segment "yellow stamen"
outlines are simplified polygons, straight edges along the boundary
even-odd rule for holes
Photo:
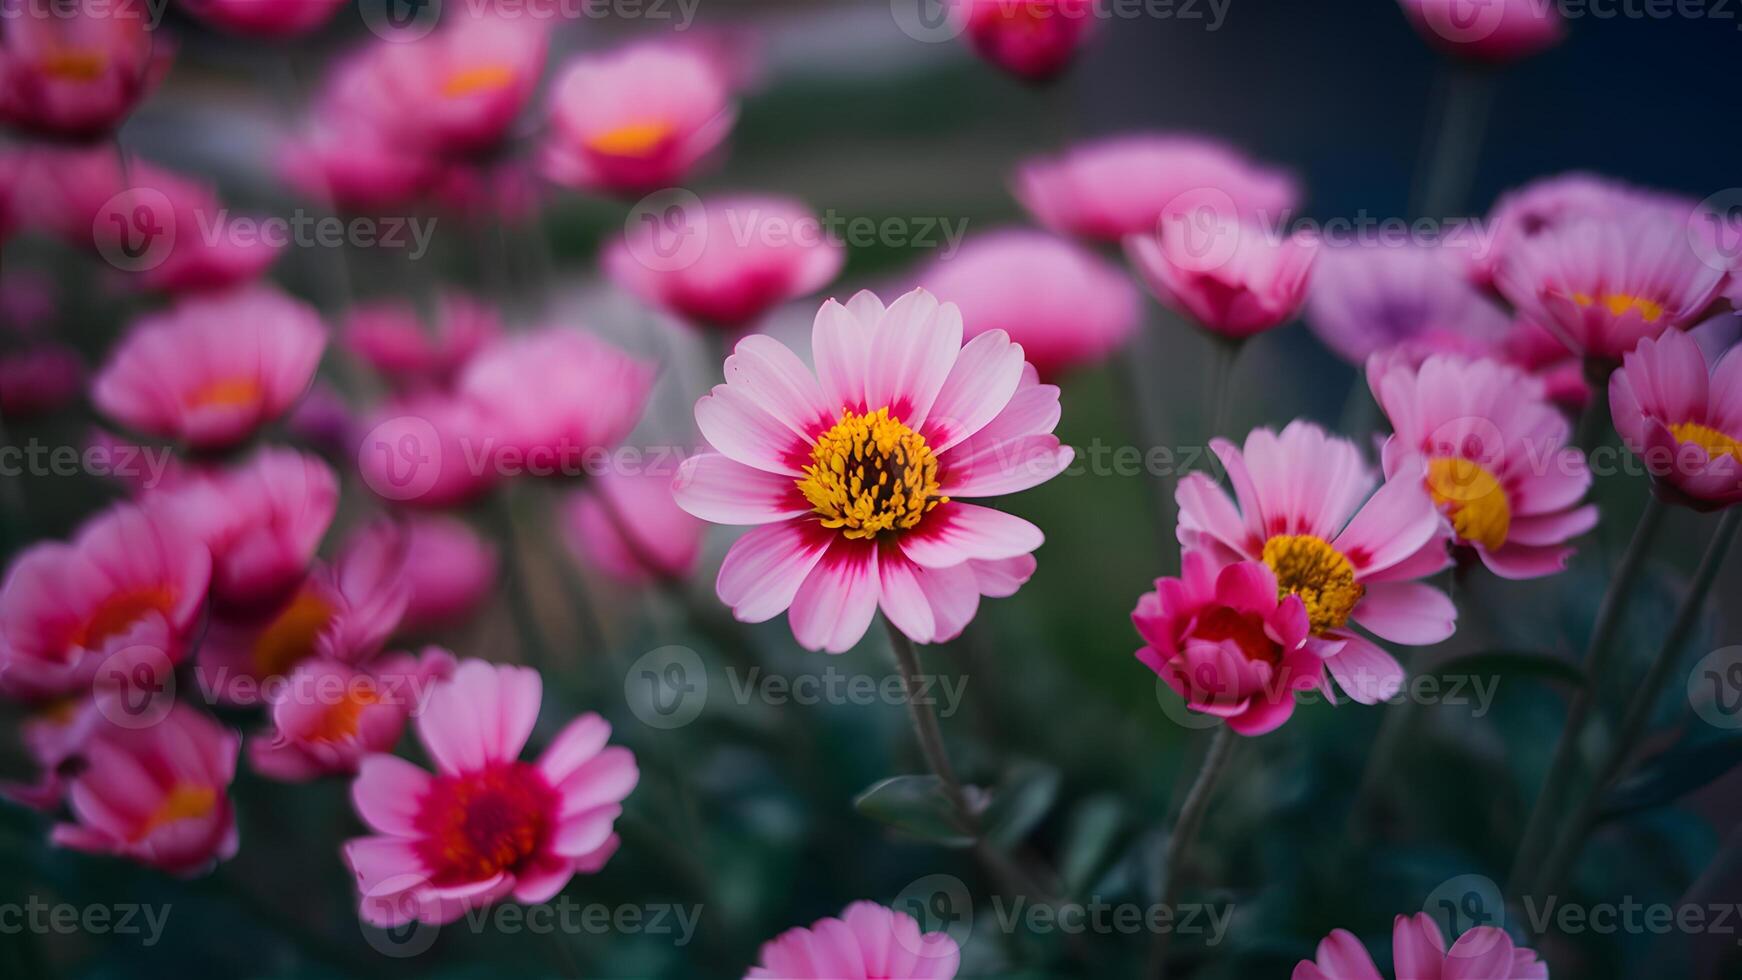
[[[1293,594],[1299,596],[1306,608],[1313,633],[1318,636],[1345,626],[1351,613],[1364,594],[1365,587],[1357,582],[1354,567],[1348,558],[1321,538],[1311,535],[1277,535],[1264,544],[1262,558],[1277,577],[1280,598]]]
[[[443,96],[449,98],[461,98],[477,94],[502,90],[513,84],[517,76],[513,66],[505,64],[485,64],[460,70],[448,76],[441,90]]]
[[[1440,457],[1429,461],[1426,484],[1434,500],[1448,516],[1459,538],[1464,541],[1480,544],[1490,551],[1498,550],[1505,542],[1510,528],[1511,509],[1508,498],[1498,479],[1490,470],[1470,460],[1457,457]]]
[[[1709,456],[1714,458],[1721,455],[1727,455],[1742,461],[1742,442],[1720,431],[1695,422],[1681,422],[1670,427],[1671,434],[1681,443],[1698,445],[1705,449]]]
[[[659,148],[672,134],[672,127],[663,121],[650,120],[629,123],[589,138],[586,142],[587,147],[596,152],[612,156],[641,157],[647,156]]]
[[[59,48],[49,53],[39,64],[42,73],[59,80],[77,82],[92,82],[101,78],[108,66],[108,59],[104,52],[95,49]]]
[[[1596,297],[1583,293],[1573,293],[1572,300],[1581,307],[1589,307],[1600,304],[1613,315],[1619,317],[1630,311],[1637,311],[1646,323],[1655,323],[1667,312],[1663,304],[1645,297],[1622,293],[1605,293]]]
[[[261,399],[263,392],[259,382],[248,378],[233,378],[219,380],[208,384],[189,393],[185,400],[188,408],[217,407],[239,407],[253,404]]]
[[[812,450],[812,461],[796,484],[826,527],[841,529],[847,538],[873,538],[881,531],[913,528],[928,511],[949,499],[940,493],[937,460],[922,436],[882,409],[863,415],[847,410],[838,423],[818,439]]]
[[[325,599],[312,590],[304,590],[260,633],[253,646],[252,659],[257,674],[263,678],[287,673],[302,661],[313,655],[319,635],[331,623],[335,610]]]
[[[141,840],[155,831],[171,823],[185,819],[203,818],[211,814],[217,806],[217,795],[215,789],[209,786],[193,785],[183,783],[175,785],[158,807],[139,828],[134,835],[134,841]]]

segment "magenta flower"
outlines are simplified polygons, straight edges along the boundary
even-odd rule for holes
[[[1558,44],[1565,36],[1565,27],[1556,4],[1541,0],[1398,0],[1409,21],[1429,44],[1451,55],[1480,62],[1508,62],[1523,59]]]
[[[1053,379],[1072,367],[1095,363],[1122,347],[1138,325],[1139,296],[1122,269],[1071,241],[1033,230],[1005,230],[969,238],[957,254],[936,260],[920,277],[920,285],[962,311],[965,334],[969,339],[992,328],[1003,329],[1022,349],[1043,378]]]
[[[34,135],[83,140],[100,138],[118,127],[168,71],[173,46],[159,33],[152,30],[144,9],[119,10],[112,5],[80,2],[75,6],[57,5],[52,16],[22,0],[4,0],[0,7],[7,29],[0,33],[0,122]]]
[[[1693,337],[1677,332],[1642,341],[1626,355],[1622,367],[1610,378],[1609,393],[1612,422],[1630,450],[1645,463],[1662,492],[1697,509],[1715,509],[1742,501],[1742,355],[1733,347],[1708,369],[1708,360]]]
[[[670,492],[671,477],[665,472],[624,473],[609,469],[591,478],[586,488],[571,495],[564,512],[564,526],[571,551],[592,566],[624,585],[643,585],[652,580],[678,581],[688,577],[699,560],[707,525],[680,508]]]
[[[160,722],[137,729],[101,724],[80,751],[84,768],[69,781],[68,798],[76,822],[56,824],[51,833],[52,844],[80,851],[118,856],[179,876],[202,875],[237,852],[239,839],[227,790],[234,777],[240,740],[235,733],[186,704],[176,704]]]
[[[440,294],[433,324],[426,328],[415,307],[407,300],[383,300],[354,307],[346,320],[342,344],[401,391],[447,387],[477,352],[504,333],[500,315],[492,306],[462,292],[448,289]]]
[[[236,34],[260,38],[278,38],[293,37],[309,33],[326,24],[341,7],[346,5],[346,0],[290,0],[286,2],[262,2],[258,0],[180,0],[180,5],[195,18],[216,28]]]
[[[165,517],[123,503],[86,522],[70,543],[43,542],[26,549],[11,566],[0,589],[0,687],[10,695],[35,699],[68,694],[89,687],[101,667],[108,673],[137,664],[156,671],[182,660],[205,599],[211,570],[210,557],[197,538]]]
[[[165,312],[146,315],[131,327],[93,383],[92,400],[103,415],[142,434],[179,441],[194,449],[209,450],[231,447],[251,436],[263,425],[280,417],[306,391],[326,343],[325,329],[314,309],[271,288],[256,287],[224,294],[184,299]]]
[[[1363,365],[1370,355],[1402,346],[1427,352],[1463,350],[1474,355],[1488,351],[1508,333],[1510,318],[1466,279],[1467,259],[1449,247],[1430,247],[1410,243],[1361,245],[1322,249],[1313,273],[1306,309],[1306,323],[1327,346],[1352,364]]]
[[[385,928],[414,920],[445,924],[466,911],[507,898],[534,905],[558,895],[575,873],[594,873],[604,866],[619,844],[612,828],[640,775],[633,756],[626,748],[605,746],[611,727],[596,714],[587,714],[564,726],[535,763],[519,761],[538,715],[542,692],[541,676],[533,669],[466,660],[451,681],[436,687],[413,725],[436,770],[433,775],[397,757],[381,754],[365,757],[351,791],[356,810],[374,834],[347,842],[342,856],[360,884],[362,919]]]
[[[1318,688],[1323,684],[1324,662],[1305,646],[1311,628],[1306,608],[1299,595],[1280,592],[1274,572],[1262,562],[1244,561],[1218,568],[1207,552],[1191,552],[1183,556],[1181,577],[1157,579],[1155,590],[1142,596],[1131,618],[1147,644],[1135,656],[1181,696],[1191,710],[1222,717],[1235,733],[1252,736],[1264,734],[1282,725],[1294,712],[1294,691]]]
[[[451,653],[433,646],[417,658],[406,653],[384,658],[367,671],[333,660],[311,660],[298,665],[269,695],[271,729],[247,740],[250,765],[264,776],[281,781],[300,782],[335,774],[354,774],[363,756],[391,751],[398,741],[409,718],[420,709],[435,684],[450,679],[457,664]]]
[[[1515,946],[1503,929],[1484,926],[1467,931],[1448,949],[1437,924],[1425,912],[1410,916],[1396,916],[1393,932],[1393,953],[1397,980],[1548,980],[1548,969],[1531,950]],[[1328,935],[1318,946],[1316,960],[1299,962],[1292,975],[1293,980],[1385,980],[1356,936],[1339,928]]]
[[[1096,11],[1092,0],[955,0],[961,8],[954,16],[962,17],[966,40],[983,59],[1026,81],[1041,82],[1052,79],[1067,69],[1092,33]]]
[[[823,976],[845,980],[949,980],[957,975],[961,953],[955,940],[943,932],[923,933],[917,920],[906,914],[866,900],[849,904],[839,918],[823,918],[808,928],[795,927],[766,942],[759,952],[759,964],[746,972],[745,980],[805,980]]]
[[[966,500],[1009,494],[1048,481],[1067,466],[1073,454],[1051,434],[1059,418],[1057,387],[1042,384],[1003,330],[986,331],[964,346],[960,312],[917,289],[886,308],[876,296],[862,291],[844,306],[830,299],[819,311],[812,331],[815,372],[782,343],[761,334],[744,338],[724,366],[726,382],[696,404],[701,433],[717,451],[685,459],[672,488],[679,505],[704,521],[755,526],[730,549],[719,572],[716,592],[742,622],[761,622],[786,611],[800,645],[843,653],[862,637],[879,606],[892,624],[917,643],[938,642],[960,634],[977,610],[981,595],[1010,596],[1032,574],[1043,533],[1028,521]]]
[[[410,593],[399,626],[400,633],[414,633],[459,625],[469,619],[483,604],[496,584],[500,558],[494,545],[461,519],[436,514],[414,513],[398,521],[398,533],[383,533],[381,527],[369,524],[346,540],[342,553],[349,555],[361,550],[403,548],[402,581]],[[389,555],[377,560],[389,561]]]
[[[1235,494],[1234,501],[1204,473],[1184,477],[1176,493],[1180,509],[1179,542],[1188,551],[1204,551],[1218,562],[1260,561],[1273,570],[1280,590],[1298,595],[1306,606],[1312,634],[1307,643],[1350,697],[1366,705],[1387,699],[1399,690],[1405,675],[1393,656],[1349,626],[1356,623],[1389,642],[1417,645],[1439,643],[1454,633],[1457,611],[1445,593],[1419,580],[1448,566],[1451,530],[1425,489],[1426,470],[1419,464],[1402,467],[1375,492],[1376,479],[1353,443],[1329,435],[1309,422],[1295,421],[1278,434],[1262,427],[1249,434],[1243,450],[1220,438],[1210,445],[1226,468]]]
[[[1671,194],[1635,186],[1622,181],[1591,173],[1573,172],[1538,179],[1501,196],[1488,215],[1489,243],[1471,255],[1471,276],[1478,285],[1492,287],[1501,267],[1513,253],[1537,237],[1585,219],[1619,220],[1632,215],[1657,214],[1695,231],[1699,224],[1687,225],[1698,209],[1694,201]]]
[[[732,88],[718,58],[696,45],[641,43],[601,54],[579,56],[571,61],[553,87],[550,110],[550,135],[543,149],[542,167],[547,178],[566,187],[605,193],[638,195],[676,184],[723,143],[737,117]]]
[[[1224,144],[1203,137],[1142,133],[1112,137],[1080,144],[1057,158],[1028,160],[1019,167],[1014,178],[1014,193],[1037,222],[1057,233],[1116,243],[1131,234],[1155,234],[1163,218],[1176,218],[1208,207],[1215,214],[1274,227],[1297,206],[1299,191],[1292,176],[1254,164]]]
[[[644,301],[696,325],[738,332],[754,325],[764,314],[781,303],[817,291],[834,279],[844,262],[844,248],[831,239],[817,216],[800,202],[784,197],[739,195],[713,199],[700,208],[683,208],[678,226],[637,223],[628,227],[623,239],[613,242],[603,254],[603,268],[612,281]],[[698,243],[692,253],[681,245],[674,253],[669,243],[687,243],[691,238]]]
[[[1142,278],[1163,305],[1190,318],[1212,333],[1232,339],[1243,339],[1284,324],[1296,316],[1305,302],[1309,279],[1319,251],[1318,243],[1297,234],[1277,239],[1261,228],[1232,219],[1213,218],[1207,226],[1194,216],[1162,221],[1158,234],[1136,234],[1125,238],[1126,253]]]
[[[1593,479],[1581,451],[1567,445],[1571,433],[1565,417],[1547,401],[1543,385],[1516,368],[1495,361],[1443,356],[1430,357],[1418,368],[1377,354],[1366,367],[1370,388],[1394,427],[1382,453],[1386,476],[1425,470],[1425,488],[1453,526],[1455,543],[1473,548],[1490,571],[1509,579],[1535,578],[1562,571],[1574,550],[1563,543],[1592,529],[1598,518],[1596,506],[1579,506]]]

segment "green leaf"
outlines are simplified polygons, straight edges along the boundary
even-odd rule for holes
[[[1495,676],[1533,678],[1547,682],[1575,687],[1585,687],[1586,679],[1579,667],[1568,659],[1548,654],[1514,651],[1489,651],[1455,657],[1441,664],[1431,672],[1437,677],[1469,676]]]
[[[1061,781],[1057,768],[1036,763],[1025,763],[1017,766],[994,793],[984,816],[987,838],[1004,848],[1011,848],[1020,843],[1045,816],[1057,799]]]
[[[1707,733],[1701,729],[1651,759],[1615,787],[1602,803],[1600,820],[1608,820],[1634,812],[1668,804],[1704,786],[1729,772],[1742,762],[1742,732]]]
[[[974,839],[957,823],[953,809],[939,779],[932,775],[904,775],[882,780],[855,798],[854,806],[862,814],[910,835],[944,846],[963,847],[971,845]]]
[[[1069,895],[1080,895],[1088,888],[1095,875],[1108,860],[1117,836],[1126,824],[1127,816],[1125,805],[1115,795],[1103,794],[1085,799],[1072,813],[1067,823],[1061,855],[1060,872]]]

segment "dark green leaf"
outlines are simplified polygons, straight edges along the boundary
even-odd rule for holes
[[[1061,780],[1059,772],[1053,767],[1030,763],[1017,766],[1011,774],[996,790],[984,816],[987,838],[1004,848],[1012,848],[1019,844],[1045,816],[1057,798]]]
[[[913,836],[945,846],[958,847],[972,845],[973,839],[957,822],[940,780],[933,775],[905,775],[890,778],[876,783],[856,798],[853,804],[860,813]]]
[[[1069,895],[1079,895],[1086,889],[1099,869],[1106,863],[1119,833],[1126,823],[1125,805],[1112,795],[1097,795],[1086,800],[1073,811],[1067,824],[1061,856],[1060,872]]]
[[[1648,760],[1635,772],[1620,782],[1604,801],[1601,810],[1601,819],[1607,820],[1641,810],[1668,804],[1724,775],[1742,763],[1742,731],[1708,735],[1702,731],[1682,740],[1669,749]]]

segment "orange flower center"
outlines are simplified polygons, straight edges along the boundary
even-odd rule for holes
[[[62,47],[51,51],[40,63],[40,70],[45,74],[58,80],[76,82],[93,82],[102,77],[108,65],[108,58],[102,50],[93,49]]]
[[[513,871],[544,848],[556,818],[559,797],[534,766],[519,761],[494,764],[476,772],[436,778],[420,804],[414,821],[422,834],[416,846],[436,885],[452,885],[485,880],[503,871]]]
[[[258,381],[250,378],[231,378],[218,380],[191,391],[184,400],[187,408],[226,407],[239,407],[251,405],[261,400],[264,391]]]
[[[817,439],[812,450],[812,460],[796,484],[825,527],[840,529],[847,538],[874,538],[881,532],[915,527],[927,511],[950,499],[940,493],[937,459],[922,436],[889,414],[886,407],[862,416],[848,409],[837,424]]]
[[[1265,542],[1261,558],[1277,577],[1280,599],[1292,594],[1300,597],[1306,609],[1313,634],[1322,635],[1345,626],[1353,610],[1365,593],[1365,587],[1357,581],[1353,565],[1348,558],[1321,538],[1311,535],[1276,535]]]
[[[169,824],[182,820],[204,818],[213,813],[217,804],[217,792],[212,786],[178,783],[170,791],[158,806],[133,834],[133,841],[137,842]]]
[[[343,698],[323,711],[317,726],[308,736],[310,740],[331,743],[345,742],[357,736],[362,715],[367,708],[380,702],[380,694],[370,685],[365,684],[349,688]]]
[[[587,147],[595,152],[611,156],[630,157],[645,157],[650,155],[665,143],[672,135],[673,129],[668,123],[656,120],[644,120],[625,124],[596,135],[586,141]]]
[[[98,649],[108,640],[125,633],[153,614],[168,619],[173,612],[177,599],[176,591],[167,586],[159,585],[116,593],[106,597],[85,623],[75,631],[71,639],[72,646],[90,650]]]
[[[440,91],[445,98],[456,99],[478,94],[499,91],[507,88],[515,82],[517,74],[513,66],[508,64],[484,64],[463,69],[448,75]]]
[[[1605,293],[1594,296],[1584,293],[1575,293],[1572,297],[1573,301],[1581,307],[1587,308],[1600,305],[1613,315],[1619,317],[1630,311],[1637,311],[1646,323],[1655,323],[1665,314],[1666,308],[1662,303],[1645,297],[1623,293]]]
[[[331,623],[336,611],[332,604],[314,590],[304,588],[262,631],[253,644],[252,659],[257,675],[262,678],[286,674],[297,665],[314,654],[318,638]]]
[[[1721,455],[1727,455],[1742,461],[1742,442],[1722,432],[1699,423],[1691,422],[1682,422],[1670,427],[1671,434],[1681,443],[1698,445],[1705,449],[1709,457],[1715,458]]]
[[[1434,500],[1449,517],[1460,540],[1481,545],[1490,551],[1498,550],[1506,541],[1510,526],[1511,510],[1508,498],[1498,479],[1491,471],[1477,463],[1460,457],[1440,457],[1429,461],[1426,485]]]

